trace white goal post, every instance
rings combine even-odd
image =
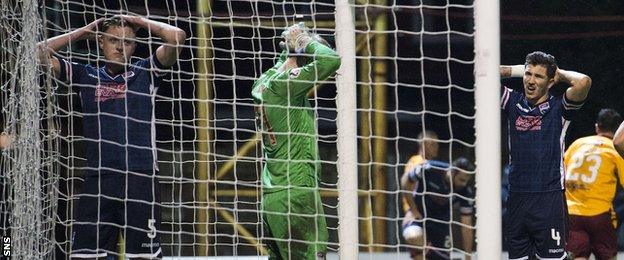
[[[339,238],[340,248],[339,253],[341,259],[357,259],[359,247],[358,216],[358,183],[357,150],[357,100],[356,77],[355,29],[353,13],[353,9],[348,0],[336,0],[336,27],[335,31],[336,37],[336,49],[341,58],[341,67],[336,78],[337,94],[337,146],[338,158],[337,165],[339,198],[338,196]]]
[[[500,98],[500,75],[499,71],[500,59],[500,6],[498,0],[475,0],[475,89],[476,117],[475,121],[476,135],[476,141],[475,145],[476,153],[476,222],[477,255],[482,259],[500,259],[502,250],[501,203],[501,128],[501,113],[499,108]]]

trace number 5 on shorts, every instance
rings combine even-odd
[[[151,239],[154,239],[156,236],[156,229],[154,223],[155,225],[155,219],[148,219],[148,226],[149,230],[147,234],[147,237]]]

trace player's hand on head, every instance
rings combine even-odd
[[[86,39],[95,39],[96,35],[100,32],[100,29],[102,25],[101,23],[106,19],[104,18],[99,18],[85,26],[85,30],[86,29],[88,33],[86,37]]]
[[[114,17],[122,20],[129,24],[138,25],[138,21],[140,18],[139,16],[133,15],[115,15]]]
[[[562,78],[561,72],[559,68],[557,68],[555,72],[554,79],[555,84],[558,83],[562,82],[563,79]]]
[[[100,26],[101,28],[102,22],[106,19],[104,18],[99,18],[95,20],[88,25],[88,26],[90,29],[95,30],[99,28]]]
[[[283,42],[280,42],[280,47],[285,48],[290,52],[302,52],[311,39],[308,29],[303,22],[290,26],[282,33]]]

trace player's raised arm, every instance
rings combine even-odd
[[[99,23],[105,19],[100,18],[85,26],[67,33],[42,41],[37,44],[37,51],[40,63],[46,67],[50,66],[55,76],[60,75],[60,61],[52,56],[53,54],[73,42],[85,39],[91,39],[95,38],[97,28]]]
[[[555,82],[562,83],[570,85],[565,94],[567,99],[576,102],[583,102],[586,98],[590,88],[592,82],[590,77],[584,74],[578,72],[559,69],[558,68],[555,77]]]
[[[329,45],[323,38],[317,35],[308,33],[308,29],[302,23],[292,26],[285,30],[282,36],[285,40],[280,45],[287,50],[289,57],[278,70],[280,74],[277,78],[278,91],[283,95],[287,95],[293,97],[298,97],[305,96],[309,90],[321,81],[325,80],[330,76],[337,71],[340,66],[340,57]]]
[[[622,123],[617,130],[613,138],[613,142],[616,150],[617,150],[620,155],[620,156],[624,157],[624,123]]]
[[[164,44],[158,47],[156,51],[156,57],[161,64],[165,67],[170,67],[177,61],[181,48],[187,37],[185,31],[177,27],[164,23],[137,16],[122,15],[120,17],[126,21],[139,27],[147,29],[152,34],[161,38],[164,42]]]
[[[522,77],[524,73],[525,69],[525,65],[503,65],[499,66],[500,73],[500,77],[503,78],[518,77]]]
[[[273,67],[273,69],[277,69],[282,66],[282,65],[286,60],[288,58],[288,54],[286,50],[285,50],[280,53],[280,54],[277,61],[276,62]]]

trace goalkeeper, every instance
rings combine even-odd
[[[270,69],[263,73],[253,86],[252,93],[255,105],[257,131],[262,134],[263,164],[262,178],[263,190],[262,207],[265,236],[271,259],[324,259],[326,253],[328,234],[318,187],[320,175],[320,166],[316,135],[315,113],[307,97],[307,93],[317,84],[334,74],[340,66],[340,58],[324,39],[317,35],[309,33],[306,27],[301,23],[288,28],[282,33],[283,41],[279,44],[284,50],[276,64]]]
[[[154,128],[155,121],[154,114],[155,97],[162,70],[177,62],[180,46],[186,39],[186,32],[176,27],[137,16],[118,16],[111,18],[97,20],[86,26],[65,34],[38,43],[40,59],[43,65],[49,67],[56,78],[70,87],[73,91],[78,92],[82,106],[87,163],[83,191],[79,199],[76,221],[73,227],[71,258],[104,258],[116,252],[118,235],[121,231],[125,238],[126,257],[149,259],[161,257],[160,239],[158,233],[160,225],[160,196],[156,179],[157,175]],[[105,61],[97,66],[75,63],[54,54],[72,42],[95,37]],[[136,48],[136,33],[137,28],[143,28],[162,39],[164,43],[149,57],[132,62],[131,58]]]

